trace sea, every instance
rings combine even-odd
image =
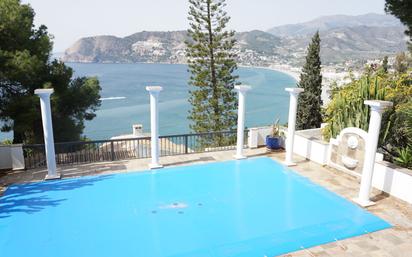
[[[93,120],[85,122],[84,135],[93,140],[109,139],[114,136],[132,134],[132,124],[142,124],[145,132],[150,132],[150,119],[149,94],[144,87],[155,85],[164,87],[159,96],[159,135],[165,135],[190,133],[189,124],[187,117],[190,106],[188,102],[189,88],[188,83],[189,73],[186,65],[176,64],[148,64],[144,63],[134,64],[105,64],[83,63],[67,63],[74,71],[76,76],[97,76],[102,87],[101,96],[102,103]],[[246,99],[246,127],[253,127],[269,125],[279,118],[281,124],[287,121],[289,95],[283,88],[294,87],[296,83],[295,79],[285,73],[263,68],[240,67],[236,72],[239,77],[239,83],[250,85],[252,89],[248,93]],[[13,137],[11,133],[0,133],[0,139]]]

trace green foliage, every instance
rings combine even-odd
[[[412,41],[412,14],[411,16],[412,10],[412,1],[408,0],[386,0],[385,9],[386,12],[391,14],[395,16],[400,19],[400,21],[408,28],[405,32],[405,34],[409,36]],[[412,45],[410,45],[410,49],[412,53]]]
[[[404,167],[408,168],[412,168],[412,148],[410,147],[406,147],[408,148],[403,148],[397,149],[397,152],[398,156],[394,159],[397,164]]]
[[[383,116],[383,123],[387,125],[387,132],[381,135],[382,141],[381,148],[387,153],[388,159],[392,160],[394,156],[397,156],[399,149],[406,149],[412,147],[412,75],[405,74],[391,78],[386,81],[387,85],[387,100],[394,102],[394,108],[385,112]]]
[[[379,145],[380,150],[385,154],[385,159],[391,161],[395,162],[405,167],[409,167],[406,161],[408,154],[412,146],[412,74],[408,72],[400,74],[398,73],[383,73],[378,70],[376,73],[365,73],[361,79],[355,80],[348,84],[340,88],[336,89],[331,101],[325,110],[325,120],[328,124],[323,130],[324,138],[336,137],[344,127],[358,127],[367,131],[370,117],[369,108],[364,104],[364,100],[385,100],[393,102],[393,108],[390,108],[383,113]]]
[[[408,58],[404,52],[403,52],[401,53],[400,53],[396,56],[394,65],[393,65],[396,72],[401,73],[405,73],[407,70],[409,65],[408,60]]]
[[[405,107],[401,112],[405,118],[405,125],[406,129],[405,130],[408,141],[407,143],[409,147],[412,147],[412,99],[409,99],[409,101],[406,105],[405,103]],[[408,96],[411,97],[412,93],[411,91],[411,94]]]
[[[341,130],[347,127],[357,127],[367,131],[368,129],[370,113],[369,107],[364,104],[365,100],[385,100],[385,89],[378,81],[378,76],[371,79],[368,75],[358,80],[355,80],[341,89],[335,94],[325,110],[325,120],[328,124],[323,130],[324,137],[328,139],[332,137],[334,138],[339,134]]]
[[[281,132],[280,130],[279,119],[276,119],[275,123],[271,126],[271,131],[270,136],[273,137],[280,137],[282,133]]]
[[[382,67],[381,67],[383,72],[386,73],[388,72],[388,67],[389,69],[388,64],[388,56],[385,56],[382,62]]]
[[[393,147],[396,152],[394,162],[402,166],[407,168],[412,169],[412,98],[405,104],[401,104],[398,108],[396,112],[396,122],[393,130],[397,132],[395,135],[397,135],[395,144],[399,147]],[[408,92],[411,93],[408,97],[412,97],[412,92]]]
[[[99,81],[95,78],[80,78],[72,79],[73,70],[58,60],[50,61],[50,55],[52,48],[52,43],[46,27],[42,25],[37,29],[33,24],[34,12],[29,5],[22,4],[17,0],[0,0],[0,120],[2,124],[2,131],[14,131],[14,143],[38,143],[43,142],[43,135],[40,112],[39,99],[33,92],[38,88],[53,88],[55,92],[52,96],[52,111],[55,141],[70,141],[79,140],[84,128],[83,120],[89,120],[95,117],[94,111],[100,104],[100,90]]]
[[[11,140],[7,139],[3,140],[0,144],[1,146],[1,144],[6,145],[12,145],[13,143]]]
[[[191,130],[198,133],[231,130],[235,127],[237,118],[236,111],[236,95],[233,89],[237,82],[238,77],[232,74],[237,68],[233,51],[232,52],[235,43],[234,32],[225,30],[227,24],[230,19],[224,10],[225,5],[225,0],[189,0],[189,13],[188,18],[190,23],[190,27],[188,33],[190,40],[186,42],[186,56],[188,60],[188,65],[190,73],[189,85],[191,86],[189,100],[192,107],[189,113],[188,117],[192,122],[190,126]],[[223,141],[222,137],[212,140]]]
[[[321,111],[322,101],[321,99],[322,87],[321,62],[320,57],[320,40],[319,31],[312,37],[312,41],[308,47],[308,52],[306,58],[306,62],[302,70],[298,86],[304,89],[304,92],[300,94],[298,101],[297,121],[296,124],[297,129],[304,129],[319,128],[322,122],[322,115]]]

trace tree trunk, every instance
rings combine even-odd
[[[211,18],[210,1],[208,1],[207,4],[208,25],[209,41],[210,65],[212,80],[212,93],[213,99],[220,99],[218,98],[217,89],[217,84],[216,73],[214,56],[213,39],[213,32]],[[214,126],[213,131],[217,131],[220,130],[219,119],[216,117],[219,117],[219,113],[218,102],[217,103],[213,105],[213,109],[215,117],[214,118]]]
[[[13,144],[19,144],[23,143],[24,137],[24,133],[20,131],[17,130],[13,130]],[[16,121],[14,121],[14,124],[16,124]]]

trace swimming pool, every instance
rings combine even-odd
[[[238,161],[231,161],[162,169],[154,171],[128,173],[78,178],[10,186],[0,201],[0,255],[14,257],[26,256],[35,257],[104,257],[125,256],[150,257],[269,257],[391,227],[388,223],[333,193],[317,185],[269,158],[265,157]]]

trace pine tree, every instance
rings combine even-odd
[[[322,122],[322,117],[321,110],[322,102],[321,98],[322,88],[321,62],[320,57],[320,39],[319,32],[316,32],[312,39],[312,42],[309,44],[306,58],[306,62],[301,72],[299,86],[305,90],[299,97],[298,104],[297,120],[296,125],[297,129],[304,129],[319,128]]]
[[[408,68],[408,59],[405,53],[406,52],[402,52],[396,55],[395,61],[393,65],[394,68],[397,73],[401,74],[406,72]]]
[[[190,39],[186,43],[186,55],[188,62],[188,67],[191,74],[189,80],[190,92],[189,101],[192,107],[187,118],[191,119],[190,129],[196,133],[206,132],[215,132],[235,129],[237,116],[236,111],[236,95],[233,89],[237,82],[238,76],[233,74],[237,67],[234,56],[233,49],[235,44],[234,31],[229,31],[225,29],[230,19],[224,9],[226,5],[224,0],[189,0],[190,7],[188,17],[190,27],[188,30],[188,35]]]
[[[386,0],[385,6],[385,10],[386,12],[395,16],[400,19],[400,20],[406,27],[406,29],[405,34],[409,36],[410,41],[408,43],[408,47],[410,52],[412,53],[412,42],[411,44],[412,36],[412,1],[408,0]]]
[[[384,56],[384,58],[382,62],[382,69],[384,73],[387,73],[388,71],[388,67],[389,69],[388,64],[388,56]]]
[[[35,11],[27,4],[23,4],[18,0],[0,0],[0,119],[1,131],[13,131],[13,143],[43,143],[43,132],[40,111],[39,97],[33,93],[36,88],[55,88],[51,99],[54,133],[54,137],[57,142],[81,140],[85,120],[91,120],[96,116],[95,112],[100,104],[100,87],[98,79],[87,77],[73,78],[73,70],[60,61],[55,60],[51,61],[52,42],[46,26],[42,25],[36,28],[34,24]]]

